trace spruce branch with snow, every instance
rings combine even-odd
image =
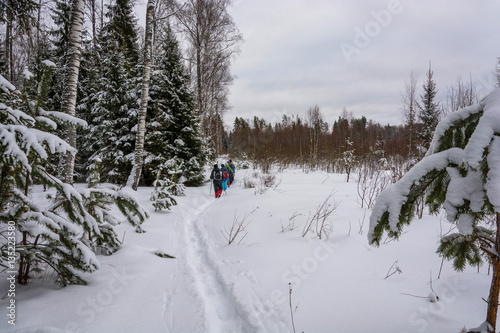
[[[145,183],[150,185],[156,178],[156,170],[170,160],[175,159],[182,164],[181,174],[187,186],[199,186],[204,182],[203,166],[206,160],[206,155],[203,148],[203,140],[201,136],[200,123],[194,99],[193,92],[190,86],[190,78],[186,71],[182,59],[179,44],[171,28],[167,25],[166,34],[151,77],[150,100],[148,107],[148,119],[145,140],[145,159],[143,172]]]
[[[77,153],[75,149],[58,137],[43,129],[56,128],[56,123],[43,116],[42,102],[49,80],[46,76],[51,73],[45,72],[37,89],[33,89],[30,85],[21,92],[0,75],[0,154],[0,164],[2,187],[0,205],[0,220],[2,224],[14,221],[17,234],[16,249],[19,269],[17,278],[19,284],[26,284],[32,273],[42,271],[48,266],[55,270],[60,284],[84,283],[80,273],[93,271],[99,267],[98,261],[81,236],[86,231],[98,230],[94,222],[89,217],[83,205],[80,194],[71,186],[63,183],[47,171],[51,154]],[[44,203],[35,202],[30,196],[30,189],[36,181],[57,192],[50,202]],[[6,253],[7,248],[5,243],[1,250],[2,261],[7,261]],[[31,76],[26,71],[25,82],[31,82]],[[31,98],[34,91],[39,93]]]
[[[169,209],[173,206],[177,204],[176,200],[173,197],[171,193],[173,189],[170,189],[176,185],[171,180],[167,178],[163,178],[161,170],[157,170],[157,178],[153,184],[154,188],[150,199],[155,210],[156,211],[160,211],[164,209]]]
[[[481,252],[492,262],[493,274],[488,305],[486,324],[489,332],[495,332],[500,288],[500,199],[499,195],[500,191],[500,89],[496,89],[476,105],[464,108],[447,116],[438,125],[426,156],[403,176],[400,180],[382,192],[378,197],[370,218],[369,242],[378,246],[385,231],[390,237],[399,238],[405,225],[410,224],[414,216],[417,200],[425,195],[425,203],[433,214],[444,208],[448,221],[457,224],[458,232],[442,238],[438,253],[443,256],[454,261],[454,267],[458,270],[464,269],[466,263],[477,265],[482,261]],[[485,219],[492,215],[496,217],[493,232],[483,226]]]
[[[53,155],[75,154],[76,150],[63,140],[48,131],[57,129],[56,120],[61,119],[77,125],[85,124],[78,119],[64,113],[43,111],[44,93],[51,79],[44,77],[51,72],[45,71],[40,83],[35,83],[27,70],[25,75],[28,86],[20,92],[0,75],[0,225],[14,223],[16,234],[16,257],[19,269],[17,278],[19,284],[27,284],[34,275],[52,269],[56,274],[58,283],[63,285],[72,284],[85,284],[82,273],[94,271],[99,268],[99,263],[93,250],[95,245],[106,246],[109,252],[115,251],[119,244],[112,227],[118,222],[118,218],[109,213],[110,205],[116,205],[129,222],[138,227],[147,217],[147,213],[135,200],[132,195],[122,190],[100,188],[84,189],[77,189],[65,183],[50,173],[51,165],[50,160]],[[47,190],[47,200],[34,200],[30,192],[36,183],[43,185]],[[2,262],[8,262],[7,244],[3,244],[0,249]],[[47,68],[53,67],[48,63]]]
[[[90,73],[93,77],[88,79],[85,94],[80,106],[89,125],[88,131],[84,132],[81,147],[89,162],[96,157],[102,159],[101,174],[103,181],[119,184],[125,184],[132,168],[139,110],[138,100],[140,95],[139,61],[138,39],[133,12],[133,6],[130,0],[118,1],[107,7],[106,16],[108,20],[99,32],[97,51],[100,55],[94,60],[101,70],[97,73]]]

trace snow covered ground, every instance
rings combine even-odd
[[[458,332],[463,326],[476,327],[486,319],[486,304],[481,298],[487,298],[490,281],[487,264],[480,268],[468,268],[462,273],[455,272],[450,262],[445,262],[439,279],[437,279],[442,259],[435,254],[440,234],[449,231],[449,225],[438,216],[427,216],[414,222],[399,241],[388,241],[379,248],[369,246],[366,235],[370,211],[359,206],[355,181],[346,182],[346,176],[321,172],[304,173],[299,170],[289,170],[276,174],[277,184],[262,194],[242,187],[245,170],[237,170],[237,180],[220,199],[213,199],[208,183],[199,188],[188,188],[186,194],[171,211],[155,212],[149,200],[151,188],[139,188],[138,201],[150,209],[151,217],[143,226],[147,233],[137,234],[132,226],[125,224],[119,226],[118,233],[124,240],[124,247],[112,256],[99,256],[102,268],[88,277],[88,286],[71,286],[58,290],[45,280],[34,281],[31,286],[16,286],[16,327],[8,326],[6,316],[7,296],[0,300],[3,315],[0,321],[0,332],[279,332],[293,332],[290,305],[289,282],[292,288],[291,299],[296,332]],[[308,218],[333,190],[331,201],[339,205],[327,221],[331,229],[328,239],[320,239],[312,232],[302,237],[303,227]],[[230,229],[234,221],[244,221],[247,228],[228,246],[226,230]],[[436,303],[429,302],[431,275],[433,289],[440,298]],[[8,286],[5,274],[0,277],[0,293],[6,294]],[[175,259],[158,257],[157,252],[173,255]]]

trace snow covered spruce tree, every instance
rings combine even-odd
[[[27,284],[30,273],[40,271],[44,265],[49,265],[57,273],[60,284],[83,283],[77,272],[90,272],[98,268],[99,264],[93,253],[80,238],[82,229],[92,230],[97,227],[88,222],[80,195],[69,185],[63,183],[47,171],[49,155],[56,153],[77,152],[65,142],[45,130],[55,128],[57,119],[62,113],[43,111],[42,102],[49,86],[48,73],[53,67],[51,63],[46,62],[46,71],[41,84],[31,89],[26,89],[21,93],[1,76],[0,102],[0,166],[1,170],[0,221],[4,230],[7,223],[14,223],[17,234],[16,250],[19,261],[18,283]],[[55,190],[57,195],[52,197],[52,202],[46,205],[33,201],[30,197],[30,191],[35,181]],[[5,242],[1,249],[3,266],[7,260],[7,247]],[[74,124],[82,124],[77,119],[64,115],[63,119]],[[31,84],[31,74],[25,71],[26,87]],[[33,91],[39,91],[39,95],[31,96]]]
[[[135,130],[137,126],[138,105],[139,95],[138,84],[140,77],[137,67],[139,58],[135,20],[132,10],[132,0],[118,0],[113,5],[108,7],[108,11],[106,15],[108,19],[99,37],[100,77],[96,78],[98,82],[92,91],[84,99],[89,130],[83,134],[84,152],[93,152],[88,161],[98,158],[102,160],[101,175],[104,181],[120,184],[125,184],[130,174],[135,144]]]
[[[439,121],[440,114],[439,103],[435,103],[435,97],[437,92],[436,88],[436,84],[433,78],[433,72],[429,63],[429,68],[427,74],[427,80],[423,87],[424,93],[421,97],[422,104],[418,104],[419,112],[418,116],[423,125],[419,132],[424,148],[428,149],[433,137],[435,129]]]
[[[378,246],[384,233],[396,239],[400,236],[404,226],[410,223],[414,215],[418,198],[424,196],[431,213],[436,213],[443,207],[449,221],[457,224],[458,232],[442,238],[437,252],[446,258],[453,260],[455,270],[463,270],[466,264],[477,265],[482,261],[481,253],[489,259],[494,269],[488,302],[486,321],[480,328],[471,330],[471,332],[485,330],[495,333],[500,286],[500,89],[496,89],[478,104],[464,108],[447,116],[437,125],[433,140],[425,157],[411,169],[397,182],[382,192],[378,197],[370,219],[369,242]],[[494,222],[491,231],[484,221],[493,216]]]
[[[50,267],[56,274],[58,283],[63,285],[86,283],[81,276],[81,272],[92,272],[100,266],[93,249],[100,245],[111,252],[118,248],[119,243],[112,226],[118,222],[118,218],[110,213],[110,204],[116,204],[127,220],[138,227],[147,218],[147,214],[128,193],[107,188],[76,189],[71,185],[65,183],[50,173],[52,155],[56,154],[77,153],[75,149],[51,132],[62,124],[84,126],[84,121],[61,112],[44,110],[44,103],[50,84],[50,75],[54,67],[53,63],[44,61],[45,67],[41,82],[35,82],[33,75],[25,69],[25,82],[22,92],[19,91],[9,82],[0,75],[0,233],[13,229],[17,234],[15,238],[16,258],[18,266],[18,283],[25,284],[37,273],[41,273]],[[12,255],[8,256],[8,243],[0,245],[0,266],[11,268],[10,264]],[[34,184],[42,184],[47,190],[46,200],[33,198]]]
[[[51,58],[57,66],[55,69],[53,83],[49,91],[47,102],[48,107],[55,110],[60,110],[62,102],[62,94],[64,90],[64,73],[67,63],[69,48],[69,32],[71,24],[71,3],[68,1],[56,0],[54,6],[51,10],[51,17],[54,23],[54,26],[50,32],[52,48]]]
[[[205,162],[205,156],[200,131],[199,121],[190,84],[190,79],[182,63],[182,58],[177,40],[171,29],[167,26],[167,32],[163,44],[162,51],[157,60],[158,64],[153,72],[150,94],[151,101],[149,107],[145,146],[146,154],[144,169],[144,176],[147,184],[150,184],[157,179],[156,170],[161,169],[167,171],[170,165],[178,166],[181,164],[168,162],[175,158],[182,163],[182,182],[190,186],[197,186],[201,184],[204,178],[202,169]]]
[[[177,185],[166,177],[164,177],[162,170],[158,168],[157,173],[157,179],[153,182],[154,189],[151,195],[151,198],[152,204],[156,211],[160,211],[163,209],[169,209],[177,203],[172,194],[173,188]]]

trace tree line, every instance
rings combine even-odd
[[[449,89],[445,99],[438,102],[436,95],[438,91],[430,63],[426,78],[421,87],[422,94],[418,94],[418,82],[416,74],[412,71],[404,83],[404,88],[401,93],[400,108],[403,121],[400,125],[383,125],[364,116],[355,117],[345,107],[339,117],[331,124],[327,123],[318,105],[312,106],[302,116],[298,115],[291,116],[283,115],[281,122],[272,124],[261,118],[246,119],[236,116],[232,129],[224,133],[224,150],[234,157],[250,161],[255,167],[259,166],[266,170],[274,163],[282,166],[295,165],[313,169],[322,169],[331,172],[347,172],[351,166],[366,162],[381,161],[393,161],[400,164],[408,160],[410,166],[424,156],[432,140],[436,126],[442,117],[464,107],[478,103],[480,99],[475,83],[463,81],[460,77]]]

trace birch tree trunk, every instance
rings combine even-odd
[[[127,186],[131,186],[135,190],[137,190],[142,170],[144,158],[144,151],[145,135],[146,119],[151,71],[151,62],[152,44],[153,26],[154,12],[155,8],[154,4],[154,0],[148,0],[146,14],[145,38],[144,53],[144,64],[142,84],[141,101],[139,114],[136,140],[134,161],[132,170],[127,183]]]
[[[85,0],[74,0],[73,2],[72,19],[69,40],[69,58],[66,70],[65,79],[65,89],[61,111],[75,117],[75,113],[77,94],[77,87],[80,64],[82,43],[82,32],[84,17],[84,10]],[[75,159],[75,155],[68,152],[66,158],[65,183],[73,184],[73,179]],[[76,129],[73,125],[68,128],[68,137],[69,143],[72,147],[76,147]]]

